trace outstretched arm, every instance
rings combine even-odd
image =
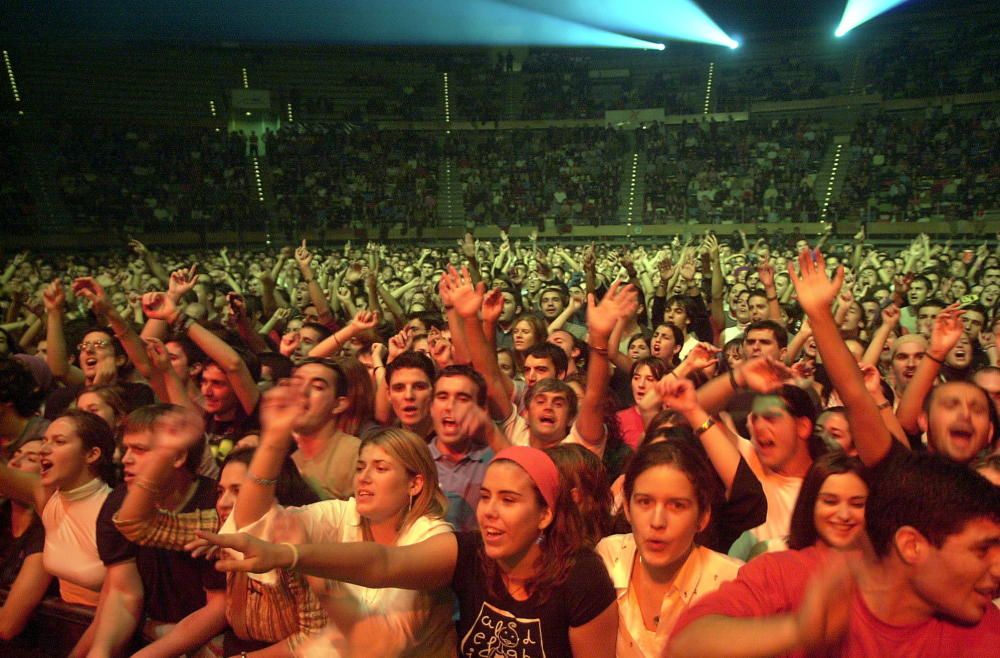
[[[209,543],[243,553],[244,559],[221,559],[215,564],[219,571],[263,573],[276,569],[295,569],[308,575],[357,584],[368,588],[433,589],[447,586],[451,581],[457,559],[458,549],[457,539],[453,533],[439,534],[416,544],[404,546],[384,546],[374,542],[357,542],[330,544],[276,544],[260,540],[244,533],[221,535],[199,532],[199,536]]]
[[[795,271],[794,264],[790,261],[788,265],[789,274],[797,292],[799,302],[809,319],[819,351],[834,387],[844,404],[860,458],[868,467],[877,464],[886,456],[894,440],[880,417],[879,409],[865,387],[861,371],[841,336],[831,310],[832,304],[843,284],[844,270],[840,265],[832,281],[826,274],[825,262],[820,251],[805,250],[798,256],[799,272]]]

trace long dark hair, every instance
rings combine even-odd
[[[546,602],[555,589],[565,583],[580,551],[587,548],[584,524],[565,480],[561,479],[554,510],[552,510],[553,520],[540,537],[541,553],[534,565],[535,575],[524,583],[524,588],[539,603]],[[490,596],[501,598],[506,590],[497,563],[485,555],[484,546],[480,538],[480,561],[483,567]],[[538,507],[547,507],[545,500],[536,486],[532,488]],[[498,460],[492,463],[517,464],[508,460]]]
[[[854,473],[865,482],[866,486],[870,486],[866,469],[858,459],[847,455],[841,451],[833,451],[816,459],[804,478],[791,518],[788,545],[790,549],[799,550],[814,545],[819,538],[814,519],[814,512],[819,493],[825,480],[832,475],[850,473]]]
[[[85,452],[93,448],[98,448],[100,452],[99,459],[89,466],[96,476],[112,487],[116,485],[118,480],[118,471],[114,461],[114,457],[116,444],[112,430],[104,419],[92,413],[80,410],[72,409],[58,416],[69,420],[73,423],[76,432],[80,438]]]

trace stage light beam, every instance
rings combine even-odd
[[[834,33],[837,38],[842,37],[856,27],[908,1],[909,0],[848,0],[840,22]]]
[[[561,0],[504,0],[509,4],[522,7],[553,16],[557,16],[577,23],[591,25],[615,32],[667,39],[690,41],[718,45],[733,48],[734,39],[725,33],[693,0]]]

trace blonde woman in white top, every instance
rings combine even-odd
[[[596,548],[610,574],[618,599],[619,620],[616,653],[617,658],[650,658],[662,655],[676,620],[697,599],[735,577],[742,563],[696,544],[695,536],[707,526],[711,513],[710,507],[712,479],[711,466],[696,452],[679,442],[660,442],[645,446],[635,455],[624,476],[625,513],[632,526],[633,532],[604,538]]]
[[[0,462],[0,494],[39,510],[46,534],[43,555],[43,564],[47,572],[59,579],[61,596],[66,602],[93,607],[97,604],[106,569],[98,554],[96,539],[96,520],[105,500],[110,493],[114,475],[113,455],[115,446],[112,432],[105,421],[91,413],[75,410],[64,414],[52,422],[46,431],[39,454],[40,475],[10,468]]]
[[[438,534],[451,533],[451,527],[443,519],[446,502],[438,484],[436,467],[424,441],[412,432],[391,427],[362,441],[354,482],[355,496],[347,501],[329,500],[297,508],[282,508],[274,502],[274,484],[282,459],[292,445],[291,425],[305,413],[326,413],[337,406],[328,385],[321,376],[305,381],[298,370],[291,386],[280,386],[266,394],[261,407],[262,430],[261,441],[239,493],[237,503],[223,530],[249,533],[262,539],[326,543],[370,541],[389,546],[413,545]],[[420,591],[391,588],[376,589],[319,580],[332,626],[321,638],[300,649],[302,655],[330,656],[347,655],[353,646],[363,647],[365,656],[453,656],[455,644],[452,600],[448,589]]]

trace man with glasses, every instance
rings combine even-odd
[[[67,356],[67,341],[64,328],[66,295],[60,282],[56,280],[47,286],[43,294],[47,315],[47,341],[46,362],[52,372],[54,378],[66,385],[47,396],[45,407],[45,418],[53,419],[65,411],[85,387],[97,384],[113,384],[120,387],[127,412],[154,402],[153,391],[144,384],[120,381],[119,371],[128,361],[126,354],[111,329],[95,326],[86,330],[80,343],[76,346],[78,367],[71,364]],[[94,307],[95,312],[99,315],[106,309]],[[92,297],[78,292],[92,303]]]

